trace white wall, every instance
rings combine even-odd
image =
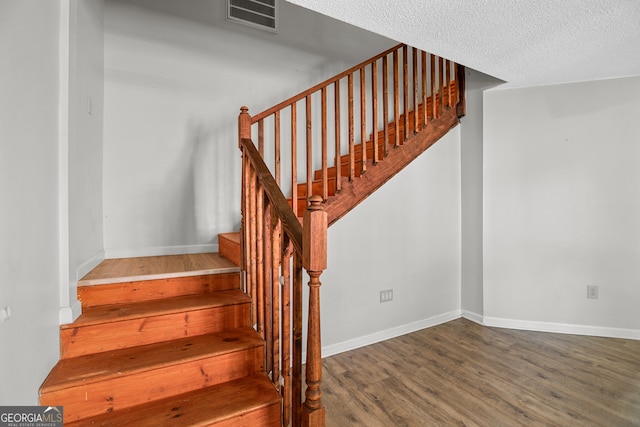
[[[638,307],[640,300],[640,228],[640,126],[640,77],[524,89],[490,91],[484,95],[484,310],[486,323],[535,329],[560,330],[640,338],[640,318]],[[587,299],[586,285],[599,285],[599,300]]]
[[[103,183],[102,179],[103,147],[103,89],[104,85],[103,36],[103,0],[71,0],[70,5],[69,30],[68,146],[68,214],[69,276],[68,299],[74,317],[80,314],[77,299],[77,280],[87,273],[104,258],[103,243]],[[66,322],[73,320],[66,318]]]
[[[328,268],[322,276],[322,320],[323,352],[325,356],[358,347],[456,318],[460,316],[461,250],[460,211],[461,195],[460,159],[460,134],[458,126],[344,217],[330,227],[328,237]],[[379,291],[393,288],[394,296],[393,302],[379,303]]]
[[[38,388],[59,356],[58,312],[59,308],[58,185],[58,85],[59,65],[58,56],[59,2],[45,2],[33,0],[0,1],[0,169],[0,193],[3,199],[0,214],[0,309],[11,306],[12,318],[0,324],[0,376],[2,383],[0,390],[0,405],[33,405],[38,403]]]
[[[237,147],[237,116],[241,105],[248,105],[251,112],[256,113],[389,47],[393,42],[281,1],[280,33],[274,34],[226,22],[224,1],[193,0],[180,2],[137,0],[132,2],[106,1],[105,10],[104,213],[104,243],[107,257],[217,250],[217,233],[238,230],[240,218],[240,153]]]
[[[106,1],[105,18],[104,224],[106,256],[148,255],[173,251],[204,250],[216,244],[216,233],[239,228],[240,160],[236,138],[239,107],[246,104],[254,114],[396,44],[391,41],[281,1],[280,32],[275,35],[224,21],[224,2],[189,1],[177,7],[175,1]],[[460,305],[460,135],[457,129],[331,228],[329,233],[330,267],[322,277],[323,343],[333,352],[459,316]],[[379,290],[394,288],[394,302],[379,304]]]
[[[460,151],[462,196],[461,205],[461,306],[464,316],[478,322],[482,322],[483,308],[483,273],[482,269],[483,261],[482,233],[483,221],[482,211],[483,207],[482,197],[483,193],[483,95],[485,91],[501,83],[501,81],[492,77],[468,68],[465,71],[465,81],[466,116],[461,120],[461,147]]]

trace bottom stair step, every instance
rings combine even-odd
[[[218,385],[200,389],[179,395],[120,410],[71,423],[65,423],[65,427],[94,426],[181,426],[254,427],[273,427],[281,425],[281,397],[265,374],[261,373]]]
[[[223,383],[263,371],[263,342],[252,328],[248,327],[172,341],[61,360],[52,370],[40,391],[40,401],[42,405],[59,404],[65,406],[65,422],[73,421],[138,405],[201,388]]]

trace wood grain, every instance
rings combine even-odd
[[[56,402],[65,402],[65,420],[76,420],[133,406],[248,376],[262,371],[262,360],[263,346],[259,339],[224,348],[222,343],[216,343],[213,338],[208,344],[202,336],[191,343],[178,342],[179,346],[167,345],[154,345],[145,353],[145,348],[129,349],[118,353],[109,365],[109,355],[78,358],[59,369],[59,374],[64,377],[64,372],[74,373],[83,368],[84,376],[76,374],[75,381],[65,382],[71,387],[41,390],[41,405],[52,405]],[[96,362],[95,368],[101,368],[101,372],[91,372],[87,363]],[[121,357],[121,353],[131,353],[129,362]],[[197,348],[192,351],[190,344]]]
[[[82,303],[84,309],[95,306],[146,301],[188,295],[200,295],[218,291],[239,289],[239,273],[232,273],[212,274],[149,280],[143,280],[113,283],[96,286],[92,285],[78,287],[78,298]]]
[[[156,300],[143,303],[124,304],[116,306],[103,306],[87,309],[74,323],[61,326],[60,338],[61,358],[75,357],[92,353],[114,350],[136,345],[143,345],[239,327],[248,326],[250,305],[248,297],[240,291],[223,291],[209,295],[185,296],[162,300]]]
[[[326,408],[327,426],[540,426],[640,426],[640,341],[523,331],[484,327],[463,319],[459,320],[323,359],[323,400]]]
[[[126,258],[116,259],[106,259],[78,282],[78,286],[93,285],[140,280],[148,280],[159,278],[179,277],[239,271],[238,267],[230,261],[217,253],[202,253],[196,254]]]
[[[95,426],[112,427],[129,425],[145,427],[190,425],[197,426],[238,427],[275,427],[280,426],[281,413],[279,396],[264,373],[226,383],[224,387],[210,387],[171,397],[142,406],[136,406],[108,414],[98,416],[77,422],[65,423],[66,427]],[[235,398],[241,394],[250,405],[242,404]]]

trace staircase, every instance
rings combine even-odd
[[[41,387],[39,400],[42,405],[64,405],[64,426],[163,426],[281,426],[281,398],[264,371],[264,341],[250,325],[251,300],[240,288],[240,279],[238,266],[218,254],[202,254],[213,261],[214,267],[200,270],[182,266],[182,256],[140,258],[135,261],[140,265],[176,265],[170,274],[148,271],[141,275],[101,278],[98,271],[119,260],[107,260],[78,284],[78,295],[83,304],[83,313],[74,323],[60,326],[61,358]],[[237,260],[239,247],[235,244],[233,234],[220,237],[226,242],[222,251]]]
[[[322,402],[321,322],[320,317],[320,277],[327,266],[327,228],[379,188],[458,124],[465,111],[464,86],[464,67],[402,43],[262,112],[251,116],[247,107],[241,107],[238,123],[239,147],[243,155],[241,245],[241,265],[248,293],[254,302],[257,329],[267,344],[267,371],[276,366],[293,367],[280,377],[273,376],[274,385],[285,384],[280,390],[284,400],[285,415],[291,412],[293,425],[325,426],[325,409]],[[303,309],[302,294],[304,271],[309,277],[306,360],[302,362]],[[306,386],[304,402],[299,399],[303,381]],[[282,325],[283,337],[273,325]],[[307,368],[302,377],[303,362]]]
[[[239,147],[242,152],[242,231],[219,235],[219,254],[200,254],[216,265],[202,269],[180,256],[136,259],[127,261],[159,263],[164,268],[122,275],[99,275],[107,264],[118,271],[118,260],[107,260],[77,284],[84,313],[72,324],[60,326],[61,358],[41,387],[40,404],[64,407],[65,426],[325,426],[321,386],[320,277],[327,265],[327,227],[343,216],[458,124],[464,113],[464,69],[452,62],[401,44],[253,117],[244,106],[239,118]],[[303,303],[303,271],[309,278],[308,302]],[[303,333],[307,340],[306,358],[303,362]],[[303,309],[308,309],[307,324],[303,326]],[[282,174],[283,163],[290,169]]]

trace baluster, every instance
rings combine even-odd
[[[422,98],[421,102],[422,106],[422,119],[423,129],[426,128],[428,122],[427,99],[427,67],[426,52],[421,50],[421,68]]]
[[[453,105],[452,106],[451,87],[451,62],[450,60],[446,60],[446,93],[447,99],[446,101],[447,109],[450,109]]]
[[[393,53],[393,81],[394,103],[394,146],[398,147],[400,143],[400,130],[399,107],[399,67],[398,50],[396,49]]]
[[[279,187],[281,186],[281,167],[280,132],[280,109],[274,113],[274,157],[275,179]]]
[[[418,64],[417,49],[412,47],[412,55],[413,77],[413,133],[416,134],[419,129],[418,117],[419,119],[418,109],[419,111],[418,104],[418,84],[419,80],[418,71]]]
[[[302,288],[303,284],[302,259],[301,255],[298,251],[294,251],[293,262],[293,299],[292,303],[293,307],[293,347],[292,355],[293,359],[292,368],[292,409],[293,407],[292,422],[293,427],[302,425],[302,352],[303,318],[302,314],[303,306],[303,301]]]
[[[327,158],[327,91],[325,86],[321,90],[321,115],[322,123],[321,121],[322,157],[321,159],[322,163],[322,194],[323,200],[328,200],[328,181]]]
[[[377,61],[372,62],[372,130],[373,164],[377,164],[379,160],[378,127],[378,74]]]
[[[454,87],[454,105],[457,105],[459,101],[458,84],[458,64],[453,63],[453,69],[454,77],[453,75]]]
[[[337,80],[334,84],[334,91],[335,119],[335,152],[336,184],[336,192],[340,192],[341,188],[341,155],[340,132],[340,80]]]
[[[430,84],[431,88],[431,96],[432,118],[438,118],[437,112],[437,108],[436,85],[436,60],[435,56],[431,54],[430,57],[430,62],[431,80]]]
[[[438,69],[439,77],[438,81],[439,81],[439,88],[438,117],[442,111],[444,107],[444,71],[443,73],[444,59],[441,57],[439,57]]]
[[[272,222],[271,231],[272,229],[271,242],[271,270],[270,274],[272,285],[271,295],[273,311],[272,326],[272,336],[273,340],[272,351],[273,368],[272,366],[273,375],[272,380],[279,391],[281,386],[280,379],[280,326],[281,318],[280,314],[285,306],[280,306],[280,270],[282,249],[281,222],[274,207],[271,216]]]
[[[255,236],[256,244],[256,257],[257,287],[256,291],[257,299],[257,331],[264,340],[266,340],[265,325],[266,314],[264,297],[265,293],[264,266],[264,193],[262,185],[258,181],[256,191],[256,232]]]
[[[367,156],[366,149],[367,151],[366,118],[366,98],[365,75],[365,68],[361,68],[359,73],[360,77],[360,114],[361,152],[362,150],[361,159],[361,174],[365,173],[367,168],[366,164]]]
[[[276,383],[276,378],[274,374],[274,366],[275,362],[273,357],[274,349],[274,340],[273,319],[278,308],[274,306],[272,266],[273,256],[273,250],[272,245],[273,233],[272,229],[273,225],[272,208],[270,200],[266,197],[263,212],[263,252],[262,269],[261,274],[264,278],[264,310],[265,350],[264,354],[265,360],[265,371],[271,375],[271,379],[274,384]]]
[[[306,379],[305,401],[303,407],[303,426],[325,426],[325,409],[322,404],[321,382],[322,378],[320,306],[320,276],[327,266],[327,243],[326,239],[327,227],[327,215],[322,206],[322,199],[318,196],[312,196],[303,220],[303,264],[310,278],[309,285],[309,304],[307,344]]]
[[[403,136],[402,140],[403,144],[408,138],[409,128],[409,84],[408,51],[408,46],[404,44],[403,49],[403,97],[404,117]]]
[[[291,261],[293,246],[290,242],[287,235],[283,234],[283,246],[285,249],[282,258],[282,336],[282,370],[283,384],[281,394],[283,397],[283,425],[288,426],[291,420],[291,409],[292,405],[291,372],[291,312]]]
[[[259,323],[258,300],[257,263],[256,265],[257,251],[257,208],[256,204],[257,196],[258,181],[254,167],[251,165],[249,169],[250,178],[249,181],[249,223],[248,232],[250,236],[249,259],[249,282],[251,290],[251,295],[253,295],[252,306],[252,324],[256,329]]]
[[[388,153],[389,143],[389,126],[388,124],[389,120],[389,116],[388,83],[388,54],[383,57],[382,67],[383,71],[382,70],[383,78],[382,76],[383,92],[383,125],[384,133],[383,156],[387,157]]]
[[[262,119],[258,121],[258,150],[261,156],[264,158],[264,120]]]
[[[354,130],[354,104],[353,81],[353,74],[349,73],[347,81],[348,81],[348,113],[349,151],[349,181],[353,181],[355,177],[355,153]]]
[[[297,105],[295,101],[291,105],[291,176],[292,208],[296,216],[298,216],[298,199],[297,176]]]
[[[307,95],[305,98],[306,102],[306,177],[306,195],[307,199],[311,196],[312,192],[313,168],[313,155],[312,132],[312,114],[311,95]]]

